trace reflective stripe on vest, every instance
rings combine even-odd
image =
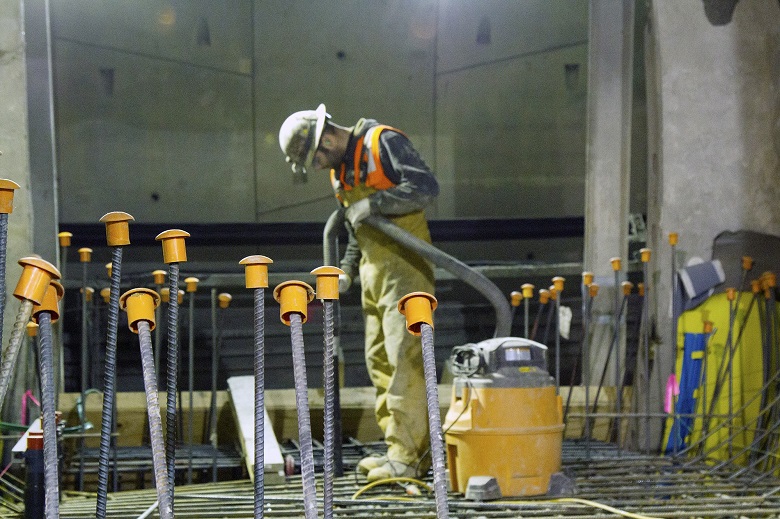
[[[378,125],[369,129],[366,134],[358,139],[355,149],[354,160],[354,177],[352,186],[346,182],[346,166],[342,162],[339,177],[337,182],[335,170],[331,170],[331,180],[334,190],[342,189],[346,191],[351,190],[353,185],[363,185],[379,190],[385,190],[397,185],[386,177],[381,161],[380,152],[379,137],[383,131],[390,130],[404,134],[395,128],[385,125]],[[360,177],[364,175],[364,180]]]

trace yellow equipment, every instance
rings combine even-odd
[[[546,346],[527,339],[504,336],[454,348],[451,360],[454,375],[451,403],[444,426],[452,491],[465,493],[467,499],[485,500],[503,497],[541,495],[549,492],[551,481],[564,477],[558,473],[561,467],[561,454],[563,430],[561,397],[557,395],[554,380],[547,371]]]

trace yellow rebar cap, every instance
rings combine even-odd
[[[289,317],[293,313],[299,313],[304,323],[307,321],[307,306],[314,298],[314,290],[311,286],[304,282],[295,280],[291,280],[282,283],[275,288],[273,294],[276,301],[280,303],[280,318],[283,323],[289,326],[291,322]]]
[[[108,304],[110,300],[110,287],[106,287],[102,289],[101,288],[100,294],[105,303]]]
[[[639,282],[637,285],[638,290],[638,294],[643,297],[645,294],[645,285],[643,282]]]
[[[621,283],[622,290],[624,295],[627,296],[631,294],[633,287],[634,286],[632,282],[629,281],[625,281]]]
[[[311,271],[311,274],[316,275],[316,298],[322,300],[335,300],[339,299],[339,291],[338,286],[339,276],[346,274],[343,270],[337,267],[331,266],[321,266]]]
[[[200,281],[199,278],[193,277],[187,277],[184,281],[186,285],[186,292],[190,293],[198,291],[197,290],[197,285]]]
[[[775,288],[777,284],[776,281],[776,273],[769,271],[763,273],[761,279],[762,285],[766,288]]]
[[[274,262],[270,258],[260,255],[251,255],[240,260],[239,264],[245,265],[245,287],[251,289],[264,288],[268,288],[268,265]]]
[[[678,233],[674,232],[670,232],[668,236],[668,240],[670,245],[674,246],[677,245],[679,236],[678,237]]]
[[[129,222],[135,220],[132,216],[126,212],[116,211],[110,212],[100,218],[100,222],[105,223],[106,231],[107,244],[112,247],[130,245],[129,232]]]
[[[527,299],[532,299],[533,297],[533,293],[535,288],[534,284],[526,283],[521,286],[521,288],[523,297]]]
[[[37,335],[38,331],[38,324],[33,321],[31,321],[27,323],[26,327],[27,335],[30,337],[34,337]]]
[[[138,322],[143,320],[148,322],[150,326],[150,331],[156,327],[155,316],[155,309],[159,306],[160,300],[160,296],[154,290],[146,288],[137,288],[128,291],[120,296],[120,307],[127,312],[128,324],[130,330],[135,333],[138,333]]]
[[[85,297],[87,302],[91,302],[93,298],[95,290],[94,288],[90,287],[86,287],[86,295]],[[84,294],[84,288],[80,288],[80,293]]]
[[[523,296],[522,292],[516,291],[512,291],[510,294],[510,301],[512,306],[517,308],[520,304],[523,298]]]
[[[168,264],[172,263],[187,262],[185,239],[191,236],[185,231],[177,229],[171,229],[164,231],[157,235],[155,239],[162,242],[164,263]]]
[[[112,271],[113,267],[112,262],[108,262],[110,263],[106,263],[105,266],[107,273],[109,279],[112,278]]]
[[[609,260],[611,264],[613,271],[619,271],[621,268],[621,258],[619,257],[614,257]]]
[[[551,285],[548,289],[549,298],[553,301],[556,301],[558,298],[558,292],[554,285]]]
[[[413,336],[420,336],[423,323],[427,324],[433,328],[433,319],[432,315],[438,304],[436,298],[432,295],[425,292],[412,292],[402,297],[398,303],[398,311],[406,317],[407,329]]]
[[[552,277],[552,281],[554,285],[557,292],[560,293],[563,291],[564,287],[565,278],[564,278],[560,276]]]
[[[57,268],[50,263],[38,257],[31,256],[22,258],[18,262],[23,268],[19,281],[14,292],[14,296],[21,300],[24,299],[32,301],[37,304],[41,304],[45,293],[49,284],[52,280],[60,279],[61,275]]]
[[[69,247],[71,244],[73,234],[70,232],[64,231],[58,233],[59,245],[62,247]]]
[[[753,258],[750,256],[743,256],[742,259],[742,269],[746,271],[748,271],[752,270],[754,263]]]
[[[727,299],[730,301],[734,301],[736,297],[736,290],[734,287],[730,287],[726,289]]]
[[[170,289],[167,287],[164,288],[161,288],[160,293],[161,298],[163,303],[170,303]],[[183,301],[184,291],[180,289],[178,291],[177,303],[181,304]]]
[[[87,247],[83,247],[83,248],[78,249],[79,258],[80,262],[85,263],[91,262],[91,258],[93,250],[92,249]]]
[[[13,208],[13,204],[14,190],[21,188],[17,183],[8,179],[0,179],[0,213],[8,214],[12,212]]]
[[[64,288],[59,282],[52,280],[47,287],[41,304],[34,304],[32,314],[37,323],[39,320],[39,314],[43,312],[48,312],[51,316],[51,322],[54,323],[58,320],[60,315],[59,308],[59,302],[62,298],[64,294]]]
[[[706,320],[703,324],[703,332],[707,334],[708,334],[712,333],[713,329],[714,326],[712,321]]]
[[[594,274],[591,272],[586,271],[582,273],[582,282],[584,286],[589,286],[592,282],[593,284]]]
[[[645,263],[649,262],[651,257],[651,249],[649,248],[643,248],[639,250],[640,254],[641,262]]]
[[[753,295],[758,294],[761,290],[761,281],[758,279],[753,279],[755,280],[751,280],[751,288]]]
[[[592,283],[588,286],[590,298],[591,297],[596,297],[598,294],[600,286],[596,283]]]
[[[540,289],[539,292],[539,299],[541,304],[547,304],[550,298],[550,294],[549,290],[545,289]]]
[[[232,301],[232,297],[231,294],[223,292],[218,295],[218,303],[220,308],[224,309],[228,308],[231,301]]]
[[[166,271],[162,270],[156,270],[152,272],[153,279],[155,284],[159,285],[163,285],[165,282],[166,275]]]

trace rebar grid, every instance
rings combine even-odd
[[[683,467],[670,457],[652,456],[617,449],[615,445],[590,440],[590,459],[584,457],[584,441],[565,441],[563,452],[563,468],[576,484],[575,498],[593,501],[632,513],[664,518],[776,517],[780,506],[780,481],[771,477],[752,483],[756,472],[729,479],[735,470],[728,467],[716,470],[704,463]],[[363,484],[350,475],[335,480],[334,517],[362,519],[400,516],[415,517],[436,517],[433,494],[405,501],[395,500],[408,497],[400,486],[381,486],[366,492],[357,501],[350,498]],[[499,502],[477,503],[464,500],[462,495],[449,493],[450,515],[460,518],[561,517],[570,518],[617,517],[615,513],[578,502],[560,502],[549,496],[512,498]],[[251,517],[253,508],[253,486],[249,480],[177,487],[176,518],[228,518]],[[300,477],[291,477],[283,484],[265,486],[265,517],[300,517],[303,502]],[[153,489],[114,493],[109,501],[108,517],[115,519],[136,519],[157,499]],[[61,519],[85,517],[94,506],[94,500],[85,496],[71,497],[66,496],[60,510]],[[322,502],[318,500],[318,510],[322,512]]]

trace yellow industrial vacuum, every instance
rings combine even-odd
[[[512,496],[526,496],[557,493],[568,487],[566,478],[560,472],[563,429],[561,396],[557,394],[554,380],[547,371],[547,346],[524,338],[506,337],[491,339],[454,348],[451,359],[454,375],[451,403],[444,426],[451,486],[454,491],[464,493],[467,499],[486,500]]]

